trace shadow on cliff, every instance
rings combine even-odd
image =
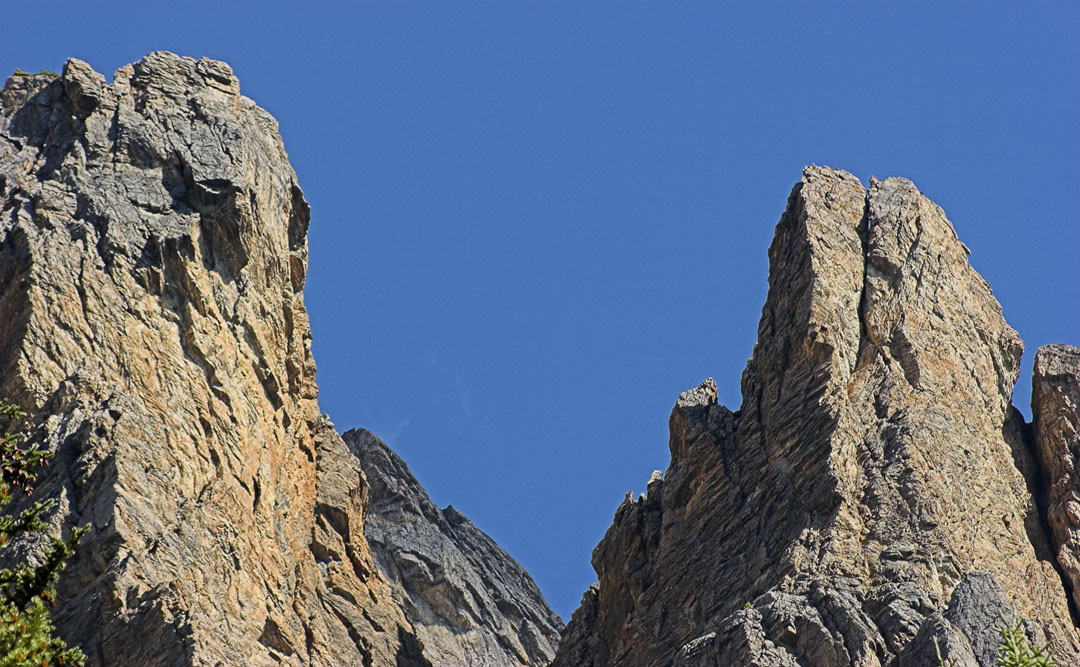
[[[1049,492],[1047,476],[1039,463],[1033,425],[1027,422],[1015,406],[1010,405],[1008,414],[1002,430],[1005,440],[1008,444],[1017,470],[1022,474],[1033,503],[1024,520],[1025,530],[1038,559],[1050,563],[1061,579],[1073,625],[1080,628],[1080,612],[1075,603],[1071,584],[1054,553],[1051,544],[1052,532],[1049,519]]]

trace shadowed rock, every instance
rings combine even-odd
[[[1080,475],[1077,464],[1080,453],[1080,348],[1063,345],[1047,345],[1039,349],[1035,359],[1032,396],[1032,408],[1035,445],[1044,475],[1044,492],[1047,496],[1047,514],[1055,554],[1069,584],[1075,605],[1080,606]]]
[[[377,567],[391,584],[396,599],[412,622],[423,645],[423,655],[436,667],[502,667],[547,665],[553,658],[563,623],[548,607],[529,574],[500,547],[453,507],[438,509],[402,460],[371,432],[359,429],[343,433],[343,439],[361,462],[370,485],[370,507],[364,529]]]

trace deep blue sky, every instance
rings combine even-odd
[[[322,406],[341,430],[362,425],[383,436],[403,455],[437,503],[458,506],[528,568],[557,612],[567,618],[594,576],[588,559],[627,489],[642,491],[651,470],[667,467],[667,416],[678,392],[714,375],[724,404],[739,407],[739,377],[751,350],[766,289],[768,243],[790,188],[808,162],[842,167],[861,177],[907,176],[944,208],[1028,346],[1016,400],[1027,414],[1030,362],[1037,345],[1080,340],[1080,4],[568,4],[52,3],[3,0],[0,10],[0,71],[61,69],[67,56],[82,58],[106,75],[156,49],[229,61],[245,93],[275,115],[313,212],[307,301],[313,324]]]

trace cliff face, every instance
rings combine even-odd
[[[529,574],[502,549],[453,507],[438,509],[401,459],[370,431],[354,430],[342,434],[345,442],[361,462],[370,486],[370,506],[364,528],[377,567],[391,584],[395,598],[413,623],[424,648],[424,655],[436,667],[506,667],[547,665],[553,658],[563,623],[549,608]]]
[[[309,212],[271,117],[245,97],[225,64],[158,53],[118,71],[111,85],[81,61],[69,61],[61,77],[12,77],[0,95],[0,393],[27,409],[31,437],[57,453],[36,495],[58,499],[50,518],[56,530],[92,526],[60,583],[56,620],[64,636],[87,651],[90,665],[543,665],[554,655],[560,626],[525,571],[457,511],[436,508],[400,459],[367,431],[340,437],[319,410],[303,291]],[[1030,428],[1009,403],[1023,346],[940,209],[902,178],[862,185],[846,172],[811,167],[792,193],[770,249],[770,287],[737,413],[720,406],[712,380],[681,394],[670,417],[671,466],[649,480],[646,496],[626,499],[592,557],[599,579],[567,626],[553,664],[561,666],[851,665],[896,667],[936,664],[938,652],[961,667],[993,665],[1000,615],[1023,620],[1033,642],[1050,641],[1059,664],[1080,664],[1076,604],[1080,604],[1080,487],[1075,464],[1080,446],[1080,350],[1050,345],[1037,354]]]
[[[1077,470],[1077,462],[1080,457],[1080,348],[1061,345],[1047,345],[1038,350],[1035,360],[1032,398],[1034,439],[1044,474],[1044,488],[1039,490],[1044,494],[1055,555],[1067,578],[1075,605],[1080,608],[1080,475]]]
[[[1022,419],[1010,402],[1023,346],[984,281],[968,264],[966,250],[942,211],[905,179],[872,180],[868,190],[846,172],[811,166],[794,188],[770,249],[770,286],[753,355],[742,378],[743,405],[736,414],[717,404],[712,380],[680,396],[670,418],[671,463],[663,476],[655,474],[642,498],[627,497],[592,557],[600,582],[588,591],[566,630],[554,665],[936,665],[933,639],[959,665],[993,665],[998,613],[1027,620],[1032,639],[1050,641],[1061,664],[1080,664],[1080,643],[1070,610],[1066,583],[1058,571],[1034,497],[1040,477]],[[1060,450],[1077,433],[1052,416],[1041,428]],[[1076,489],[1071,466],[1060,486]],[[1075,545],[1074,530],[1056,538]]]
[[[65,636],[85,649],[91,665],[339,664],[389,664],[416,651],[411,627],[375,570],[361,529],[367,490],[356,461],[318,409],[309,327],[303,301],[309,212],[271,117],[239,92],[238,83],[225,64],[157,53],[117,71],[111,86],[85,64],[71,59],[60,78],[14,76],[4,90],[0,137],[3,217],[0,221],[0,339],[3,345],[0,393],[28,408],[38,437],[58,453],[42,492],[58,498],[56,524],[93,526],[61,583],[58,624]]]
[[[117,71],[112,85],[81,61],[69,60],[61,77],[13,76],[3,90],[0,126],[0,393],[28,410],[31,436],[57,452],[38,494],[59,499],[52,517],[55,529],[92,526],[60,583],[57,623],[64,637],[85,649],[91,665],[428,665],[412,624],[373,564],[363,526],[369,492],[359,462],[319,410],[303,289],[307,264],[308,209],[271,116],[239,93],[239,84],[226,64],[157,53]],[[539,629],[540,653],[524,648],[528,660],[551,650],[553,625]],[[533,611],[550,613],[537,594]]]

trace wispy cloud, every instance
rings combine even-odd
[[[389,445],[394,446],[396,440],[410,427],[410,420],[406,419],[401,419],[395,423],[392,427],[388,427],[376,429],[371,429],[373,433],[378,436]]]

